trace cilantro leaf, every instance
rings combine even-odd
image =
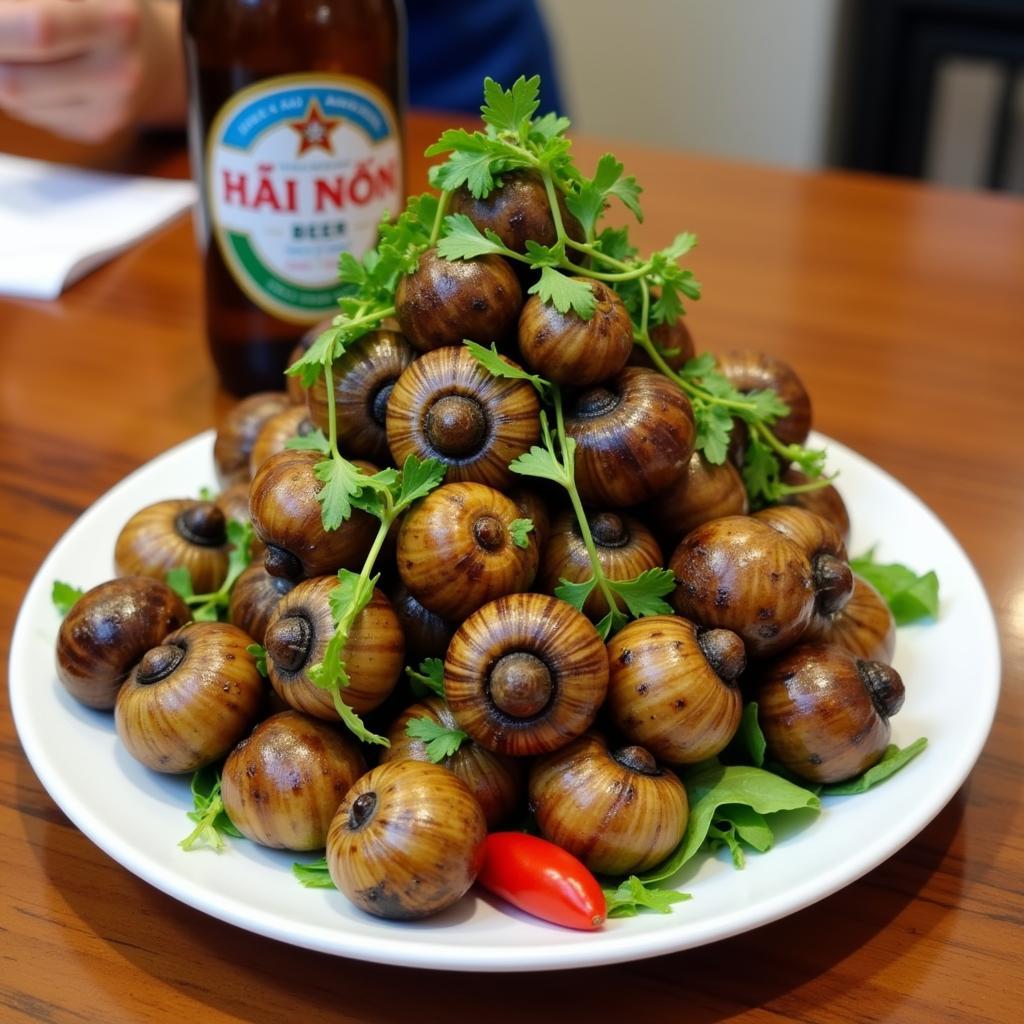
[[[323,888],[332,889],[336,888],[329,872],[326,856],[308,863],[294,862],[292,866],[292,872],[296,879],[306,888]]]
[[[779,461],[769,447],[762,442],[756,435],[751,434],[747,441],[741,475],[751,503],[755,505],[776,502],[781,496],[780,486],[781,482]]]
[[[550,450],[534,445],[525,453],[514,460],[509,465],[510,470],[519,475],[548,479],[563,486],[567,485],[568,479],[565,469]]]
[[[567,131],[571,124],[569,118],[551,112],[534,120],[530,127],[530,136],[536,140],[545,143],[549,143],[561,136]]]
[[[688,900],[692,898],[690,894],[674,890],[649,887],[635,875],[631,875],[615,888],[607,888],[603,890],[606,899],[607,917],[611,918],[635,916],[643,909],[650,910],[664,914],[671,913],[674,904]]]
[[[411,719],[406,725],[406,734],[425,743],[427,755],[433,763],[438,763],[453,755],[469,737],[464,731],[457,729],[450,729],[428,718],[421,717]]]
[[[890,607],[897,625],[902,626],[926,619],[937,619],[939,612],[939,582],[935,571],[930,571],[920,576],[906,566],[898,563],[882,564],[875,559],[874,548],[865,554],[849,560],[851,569],[874,587]]]
[[[322,507],[321,513],[324,529],[335,530],[352,514],[352,499],[359,495],[366,483],[366,478],[356,466],[344,459],[329,458],[317,463],[314,469],[316,477],[325,485],[317,495]]]
[[[631,580],[607,580],[608,586],[624,600],[632,616],[636,618],[649,615],[673,614],[673,608],[661,598],[673,591],[676,585],[674,574],[670,571],[662,568],[650,568]]]
[[[292,450],[314,450],[326,455],[330,455],[330,447],[328,439],[319,428],[305,435],[297,436],[288,439],[285,443],[285,448]]]
[[[645,882],[663,881],[674,875],[695,855],[705,841],[720,806],[737,804],[745,805],[762,815],[778,811],[804,808],[817,809],[821,806],[818,797],[808,790],[760,768],[744,766],[727,766],[712,762],[698,766],[684,778],[690,805],[690,812],[685,833],[679,846],[662,864],[641,876]]]
[[[253,527],[251,523],[232,519],[227,522],[226,527],[227,540],[231,546],[228,552],[228,570],[225,579],[220,588],[226,598],[241,574],[250,565],[252,558],[251,550],[255,536]]]
[[[178,566],[169,570],[165,575],[165,581],[171,589],[186,601],[195,595],[190,570],[184,566]]]
[[[267,655],[266,648],[262,645],[258,643],[252,643],[246,647],[246,651],[253,657],[258,671],[265,679],[268,675],[267,668]]]
[[[232,823],[226,813],[221,796],[221,778],[219,768],[209,765],[196,771],[191,778],[190,786],[194,807],[192,811],[186,812],[189,819],[197,823],[195,829],[178,844],[183,850],[190,851],[198,841],[205,843],[218,852],[224,849],[223,835],[244,839],[243,835]]]
[[[489,350],[476,342],[466,340],[464,344],[476,361],[493,376],[509,379],[525,380],[529,382],[543,395],[550,386],[550,382],[535,374],[531,374],[503,356],[498,352],[493,342]]]
[[[445,699],[444,682],[444,665],[441,658],[429,658],[423,660],[416,670],[406,666],[405,671],[410,680],[412,691],[418,697],[431,693]]]
[[[509,90],[505,90],[489,76],[484,79],[483,87],[485,103],[480,107],[483,121],[497,132],[510,132],[525,140],[529,122],[539,106],[540,75],[534,75],[528,79],[521,75],[513,84]]]
[[[75,604],[83,595],[84,591],[60,580],[54,580],[51,592],[51,599],[61,617],[64,618]]]
[[[559,579],[559,584],[554,591],[554,596],[568,603],[581,612],[585,602],[597,584],[596,576],[592,576],[587,580],[580,582],[573,582],[563,578]]]
[[[440,485],[447,471],[447,466],[439,460],[431,458],[421,460],[410,453],[405,460],[398,481],[398,493],[394,502],[396,511],[403,509],[430,493]]]
[[[448,261],[473,259],[480,256],[491,254],[505,255],[509,251],[493,230],[487,229],[486,235],[481,232],[466,214],[449,214],[444,221],[444,232],[437,244],[437,251],[440,256]]]
[[[540,269],[545,266],[558,267],[565,258],[565,252],[564,245],[560,242],[550,246],[543,246],[533,240],[526,240],[526,256],[532,269]]]
[[[722,465],[727,458],[733,424],[733,420],[728,411],[720,405],[694,404],[694,410],[696,425],[696,434],[695,447],[702,452],[708,462],[715,465]]]
[[[623,166],[611,153],[606,153],[600,159],[592,179],[583,181],[578,192],[566,197],[566,206],[580,221],[589,239],[592,235],[597,221],[603,212],[611,195],[619,198],[641,222],[643,217],[639,203],[639,195],[642,190],[633,177],[622,178]]]
[[[549,266],[543,266],[539,280],[527,290],[531,294],[536,294],[546,303],[553,305],[559,312],[566,314],[571,310],[583,320],[590,320],[596,309],[596,302],[588,279],[572,278]]]
[[[895,745],[888,746],[879,762],[856,778],[842,782],[824,786],[821,792],[822,796],[834,796],[860,794],[888,778],[906,765],[927,747],[927,738],[922,737],[902,749]]]
[[[532,520],[528,518],[519,518],[512,521],[508,526],[509,533],[514,544],[518,547],[524,549],[529,546],[529,533],[534,530],[534,524]]]

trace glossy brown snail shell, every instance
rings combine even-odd
[[[169,499],[149,505],[135,513],[122,528],[115,543],[114,556],[115,572],[120,576],[144,575],[163,580],[171,569],[182,567],[189,570],[194,591],[198,594],[216,591],[227,575],[229,546],[227,541],[225,516],[214,502],[183,499]]]
[[[290,710],[273,715],[259,724],[248,737],[241,740],[227,757],[221,775],[221,795],[228,818],[249,839],[267,847],[300,851],[323,849],[330,824],[348,789],[368,769],[356,739],[321,721]]]
[[[392,606],[397,616],[406,641],[406,660],[414,667],[427,658],[444,658],[448,645],[456,627],[447,620],[425,608],[400,580],[389,592]]]
[[[115,725],[119,737],[132,757],[157,772],[187,773],[223,758],[257,721],[264,709],[265,685],[252,656],[246,650],[253,640],[234,625],[217,622],[192,622],[168,635],[160,645],[149,650],[138,662],[118,694],[115,709]]]
[[[896,624],[888,605],[875,588],[867,581],[855,574],[852,595],[841,608],[829,615],[816,615],[802,637],[802,642],[836,644],[862,659],[891,663],[896,647]]]
[[[815,489],[784,496],[779,504],[798,506],[816,514],[830,522],[838,531],[844,542],[848,543],[850,534],[850,518],[845,502],[834,485],[828,484]],[[781,480],[784,484],[800,486],[810,482],[811,478],[795,467],[789,467],[781,475]]]
[[[610,512],[588,512],[588,521],[604,576],[613,581],[628,580],[651,568],[660,568],[663,564],[662,552],[652,533],[639,519]],[[565,509],[555,517],[549,539],[543,550],[537,588],[553,594],[562,579],[579,583],[593,577],[593,568],[573,510]],[[582,612],[593,621],[599,621],[609,610],[607,600],[596,586],[583,605]]]
[[[283,392],[262,392],[248,396],[232,406],[219,423],[215,440],[213,454],[218,480],[222,488],[250,479],[249,458],[257,436],[264,423],[274,415],[287,409],[293,403],[287,393]]]
[[[250,492],[250,511],[255,534],[266,544],[265,565],[269,572],[295,581],[336,572],[339,568],[360,569],[377,532],[377,519],[357,508],[336,530],[326,531],[323,527],[320,503],[316,497],[324,484],[315,476],[315,467],[324,457],[315,451],[285,450],[269,458],[254,477]],[[376,469],[366,463],[354,463],[364,472],[372,474]]]
[[[782,443],[802,445],[808,437],[812,423],[812,409],[810,396],[801,379],[789,364],[777,357],[753,350],[732,350],[715,356],[719,370],[738,391],[743,392],[758,390],[773,390],[789,407],[789,412],[775,421],[770,429]]]
[[[684,471],[694,445],[695,430],[692,406],[677,386],[662,375],[640,367],[627,367],[604,385],[591,388],[577,395],[566,412],[566,433],[576,441],[575,466],[576,485],[585,503],[597,507],[623,507],[649,500],[670,486]]]
[[[801,637],[815,611],[815,589],[811,561],[799,546],[768,525],[748,516],[729,516],[700,525],[684,537],[668,563],[678,582],[670,601],[679,614],[703,626],[729,629],[741,636],[750,657],[766,657],[785,649]]]
[[[503,489],[515,478],[507,465],[540,440],[539,402],[534,388],[528,382],[491,376],[464,347],[447,347],[426,354],[410,365],[396,382],[388,404],[387,437],[395,464],[401,466],[410,453],[421,459],[437,458],[447,466],[446,482],[472,481]]]
[[[360,778],[350,789],[332,821],[327,840],[326,858],[333,883],[359,908],[372,915],[395,920],[410,920],[429,916],[457,902],[472,885],[481,866],[486,823],[482,810],[464,783],[456,775],[439,765],[411,760],[387,761]]]
[[[880,662],[861,660],[836,645],[801,644],[765,665],[755,679],[759,722],[767,744],[768,756],[802,779],[823,784],[839,782],[857,776],[880,761],[890,741],[889,718],[898,712],[904,700],[904,686],[897,671]]]
[[[747,492],[739,472],[730,461],[712,465],[700,451],[693,451],[684,472],[647,506],[648,519],[661,538],[670,545],[674,545],[693,528],[711,520],[725,516],[746,514],[749,506]]]
[[[309,677],[309,669],[322,662],[326,647],[336,628],[328,596],[339,585],[336,576],[324,576],[301,582],[280,601],[267,627],[264,643],[267,653],[267,671],[273,689],[287,704],[295,709],[325,720],[337,720],[339,716],[330,693],[316,685]],[[343,701],[360,715],[378,707],[393,690],[404,665],[404,638],[397,618],[385,596],[376,589],[370,602],[355,619],[342,655],[351,683],[340,691]]]
[[[563,313],[537,295],[531,296],[523,306],[518,323],[519,350],[523,360],[531,370],[556,383],[578,387],[588,387],[612,377],[624,367],[633,349],[633,326],[623,302],[610,286],[590,278],[572,278],[589,286],[595,300],[595,310],[590,319],[584,320],[573,309]]]
[[[164,637],[191,620],[191,613],[180,597],[164,582],[148,577],[123,577],[94,586],[78,600],[61,622],[56,645],[56,663],[58,678],[75,699],[89,707],[104,710],[113,710],[118,692],[133,666],[149,649],[160,644]]]
[[[347,456],[388,464],[391,459],[386,430],[386,421],[389,399],[395,383],[417,354],[404,336],[396,331],[380,328],[358,339],[333,363],[332,377],[334,388],[338,444]],[[314,423],[327,435],[329,431],[329,413],[325,378],[321,374],[307,392],[307,402],[310,415]]]
[[[852,593],[854,582],[843,539],[835,527],[825,519],[799,506],[770,506],[754,514],[754,518],[768,525],[798,545],[810,559],[816,595],[816,611],[823,615],[830,615],[842,608]]]
[[[295,437],[305,437],[314,432],[315,427],[304,405],[294,405],[272,417],[264,424],[256,438],[250,457],[250,478],[254,477],[262,465],[273,455],[285,450],[287,443]]]
[[[559,748],[584,732],[592,724],[607,691],[608,665],[604,645],[592,624],[572,606],[556,598],[537,594],[512,594],[485,605],[467,619],[453,637],[446,656],[444,682],[446,697],[460,727],[489,750],[514,756],[542,753]]]
[[[505,259],[496,255],[486,255],[467,260],[445,260],[432,248],[421,254],[416,271],[400,277],[395,294],[396,315],[403,334],[416,349],[425,352],[471,340],[487,345],[512,335],[522,304],[522,289],[516,274]]]
[[[526,590],[532,583],[537,570],[539,555],[537,540],[528,533],[525,548],[514,543],[509,526],[522,515],[513,501],[496,489],[477,483],[451,483],[442,485],[417,504],[404,517],[399,531],[396,554],[399,573],[404,584],[424,607],[446,619],[460,621],[487,602],[505,594]]]
[[[522,762],[492,752],[471,740],[465,740],[454,753],[438,763],[453,772],[465,783],[483,810],[489,828],[493,829],[508,819],[518,808],[525,789]],[[458,723],[444,700],[436,696],[430,696],[410,706],[394,721],[387,734],[392,745],[381,753],[381,762],[407,758],[420,761],[430,761],[425,742],[407,735],[407,725],[412,719],[425,718],[449,730],[459,729]]]
[[[531,488],[523,486],[515,486],[509,489],[505,489],[505,493],[513,500],[519,509],[521,517],[530,520],[533,524],[531,535],[535,537],[539,546],[543,548],[550,534],[551,527],[549,507],[549,503],[541,493]]]
[[[667,365],[674,370],[679,370],[696,355],[695,345],[690,331],[685,319],[679,316],[673,323],[653,325],[649,330],[649,336]],[[644,349],[636,345],[629,359],[629,365],[643,366],[655,370],[654,362]]]
[[[263,643],[267,626],[280,600],[293,589],[295,583],[282,577],[274,577],[267,573],[262,563],[255,563],[244,570],[235,582],[230,595],[228,611],[228,621],[242,629],[259,644]]]
[[[563,748],[538,759],[530,769],[529,799],[542,835],[580,859],[593,872],[618,877],[648,870],[662,862],[682,840],[688,817],[688,803],[685,786],[671,770],[659,767],[650,752],[638,746],[628,746],[612,752],[603,737],[591,731]]]
[[[723,629],[703,630],[680,616],[665,615],[645,617],[627,624],[608,643],[610,678],[608,696],[605,707],[617,729],[632,742],[643,746],[659,758],[674,764],[692,764],[717,755],[726,747],[738,729],[742,713],[742,698],[736,681],[746,664],[744,645],[739,635]]]
[[[495,232],[507,248],[525,255],[527,241],[533,241],[542,246],[552,246],[558,239],[549,201],[543,180],[534,170],[521,169],[502,174],[499,184],[484,198],[476,198],[465,185],[452,192],[449,209],[451,213],[463,213],[483,232],[490,230]],[[562,222],[568,236],[575,241],[584,242],[585,234],[579,220],[567,210],[562,196],[558,193],[558,204]]]

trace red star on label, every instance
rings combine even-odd
[[[297,155],[300,156],[312,149],[321,149],[330,155],[334,155],[331,132],[336,129],[341,122],[337,120],[328,119],[324,117],[315,98],[310,103],[304,120],[291,122],[289,126],[300,135],[300,142]]]

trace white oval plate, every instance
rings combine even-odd
[[[906,844],[937,814],[965,780],[988,735],[997,701],[1000,675],[996,628],[987,597],[966,555],[936,516],[897,481],[855,453],[821,436],[811,440],[829,448],[829,467],[838,471],[854,525],[851,551],[859,553],[877,542],[879,559],[938,571],[943,601],[938,623],[900,629],[895,664],[907,684],[906,705],[893,720],[893,741],[901,745],[927,735],[928,749],[895,777],[863,796],[827,799],[822,813],[786,830],[767,855],[750,854],[745,870],[735,871],[724,855],[696,859],[677,880],[694,897],[668,915],[648,914],[609,922],[599,933],[580,933],[544,924],[472,892],[448,912],[416,924],[389,923],[362,914],[336,891],[303,889],[288,870],[295,857],[236,839],[220,856],[206,849],[184,854],[176,844],[192,828],[184,813],[191,806],[187,779],[156,775],[132,760],[118,744],[110,715],[80,707],[64,690],[52,669],[59,618],[49,598],[55,578],[86,588],[111,578],[113,543],[122,524],[140,507],[159,499],[197,494],[201,485],[213,486],[211,431],[161,455],[126,478],[87,510],[54,547],[31,585],[15,626],[10,663],[11,702],[17,729],[32,766],[56,803],[92,841],[132,872],[172,896],[215,917],[260,934],[319,951],[395,965],[456,970],[517,971],[592,966],[669,953],[735,935],[804,908],[857,879]]]

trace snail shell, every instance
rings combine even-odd
[[[567,413],[566,432],[576,441],[575,468],[577,488],[585,503],[598,507],[621,507],[640,503],[663,491],[682,475],[694,446],[695,430],[692,406],[677,386],[662,375],[640,367],[627,367],[605,385],[579,393]]]
[[[529,297],[520,314],[518,329],[519,350],[526,364],[535,372],[560,384],[587,387],[612,377],[622,369],[633,350],[633,326],[623,302],[609,285],[587,278],[573,278],[588,285],[596,301],[595,311],[590,319],[584,320],[573,310],[562,313],[536,295]]]
[[[258,434],[250,455],[250,478],[254,477],[262,465],[273,455],[285,450],[287,442],[296,437],[305,437],[314,432],[315,427],[304,405],[294,405],[268,419]]]
[[[264,707],[264,681],[247,649],[252,639],[235,626],[217,622],[192,622],[173,632],[159,645],[146,652],[120,690],[115,707],[115,724],[118,735],[132,757],[155,771],[170,773],[190,772],[223,758],[257,721]]]
[[[358,508],[336,530],[324,531],[317,495],[323,486],[315,474],[315,465],[324,458],[316,451],[286,450],[268,458],[254,477],[250,492],[250,510],[255,533],[266,545],[265,565],[270,574],[296,580],[337,572],[338,568],[360,569],[377,532],[377,519]],[[375,468],[366,463],[356,463],[363,472],[374,473]]]
[[[702,630],[681,616],[649,616],[629,623],[608,642],[610,676],[607,709],[616,727],[632,742],[647,748],[657,757],[674,764],[692,764],[717,755],[727,746],[739,727],[742,711],[742,699],[736,680],[746,665],[744,644],[738,635],[725,629]]]
[[[588,513],[588,521],[605,578],[613,581],[633,579],[643,571],[663,566],[663,555],[652,533],[638,519],[610,512]],[[553,593],[562,578],[572,582],[582,582],[592,577],[593,569],[573,511],[567,508],[555,518],[549,540],[544,549],[539,577],[539,589]],[[599,621],[609,610],[607,601],[596,586],[591,592],[582,608],[583,613],[593,621]]]
[[[896,670],[879,662],[861,660],[836,645],[801,644],[764,666],[757,678],[758,721],[766,739],[768,755],[798,777],[817,783],[835,783],[857,776],[880,761],[890,741],[889,718],[898,712],[904,700],[904,686]]]
[[[539,557],[537,540],[528,534],[526,548],[515,545],[508,527],[521,516],[518,506],[499,491],[478,483],[449,483],[438,488],[412,508],[403,519],[397,542],[397,562],[402,581],[422,605],[443,618],[458,622],[490,600],[505,594],[525,590],[534,581]]]
[[[400,623],[406,642],[406,656],[410,665],[417,665],[426,658],[444,658],[449,642],[455,630],[455,626],[424,607],[411,593],[405,585],[399,582],[390,593],[391,603]]]
[[[300,851],[322,849],[325,845],[329,826],[348,789],[367,769],[357,741],[326,724],[289,709],[262,721],[249,736],[239,742],[225,761],[221,777],[221,796],[229,819],[247,838],[264,846]]]
[[[212,502],[173,499],[158,502],[145,507],[130,518],[117,537],[114,553],[115,572],[120,576],[144,575],[163,580],[171,569],[181,566],[189,570],[195,594],[214,592],[226,578],[228,564],[228,549],[225,517],[220,508]]]
[[[66,688],[81,704],[103,710],[113,710],[118,692],[134,664],[151,648],[160,644],[164,637],[191,620],[191,613],[180,597],[164,582],[148,577],[122,577],[96,586],[84,594],[65,616],[58,633],[56,649],[57,675]]]
[[[608,663],[604,645],[590,621],[565,601],[539,594],[512,594],[490,602],[468,618],[454,635],[446,655],[444,683],[447,700],[461,728],[489,750],[508,755],[537,754],[557,749],[583,733],[593,723],[608,686]]]
[[[521,762],[493,753],[472,740],[462,742],[457,751],[439,763],[457,775],[467,786],[483,810],[489,828],[493,829],[509,818],[518,808],[524,788]],[[417,718],[425,718],[450,730],[459,728],[457,721],[444,700],[435,696],[430,696],[406,709],[394,722],[387,733],[391,746],[382,751],[381,762],[405,759],[430,761],[425,743],[408,735],[406,728],[410,721]]]
[[[850,533],[850,520],[848,510],[838,490],[831,483],[822,487],[786,496],[782,499],[781,504],[798,506],[816,514],[827,520],[836,528],[844,542],[848,542]],[[782,472],[781,479],[783,483],[797,486],[809,483],[811,478],[793,466]]]
[[[329,597],[338,584],[336,576],[325,576],[303,581],[281,599],[267,627],[265,638],[268,676],[275,691],[286,703],[295,709],[325,720],[337,720],[338,716],[330,693],[316,685],[309,677],[309,669],[323,661],[327,645],[336,630]],[[404,638],[398,620],[387,599],[380,591],[375,590],[371,601],[356,617],[342,653],[351,683],[341,691],[343,701],[360,715],[383,703],[394,688],[404,665]]]
[[[255,564],[247,568],[236,580],[231,592],[228,611],[228,620],[245,632],[259,644],[263,644],[267,626],[281,598],[292,590],[295,584],[289,580],[269,575],[262,564]]]
[[[446,482],[474,481],[504,490],[515,477],[507,465],[540,440],[539,403],[535,390],[528,382],[491,376],[464,347],[446,347],[426,354],[411,364],[396,382],[388,404],[387,427],[388,442],[396,465],[402,465],[408,455],[441,460],[447,467]]]
[[[258,434],[264,423],[274,415],[287,409],[291,403],[289,396],[283,392],[260,392],[243,399],[232,406],[219,424],[214,446],[214,461],[220,486],[225,488],[234,483],[249,481],[249,457]]]
[[[438,765],[410,760],[387,761],[360,778],[350,789],[331,823],[327,841],[326,858],[333,883],[357,906],[369,914],[396,920],[411,920],[431,915],[457,902],[472,885],[481,866],[486,824],[482,810],[464,783],[455,774]]]
[[[841,608],[829,615],[816,615],[801,639],[805,642],[833,644],[842,647],[861,659],[891,663],[896,643],[896,627],[894,618],[886,602],[870,583],[854,574],[853,591],[849,599]]]
[[[402,333],[382,328],[371,332],[356,341],[333,363],[332,376],[334,386],[338,442],[342,450],[351,456],[385,464],[391,460],[386,431],[387,409],[394,384],[417,355]],[[325,378],[320,375],[309,390],[307,400],[310,415],[314,423],[326,434],[330,428]]]
[[[620,876],[648,870],[663,861],[681,841],[689,815],[686,789],[674,773],[658,766],[653,756],[641,747],[631,746],[611,753],[603,737],[589,732],[567,746],[537,760],[531,769],[529,783],[530,802],[542,835],[580,859],[592,872]]]

